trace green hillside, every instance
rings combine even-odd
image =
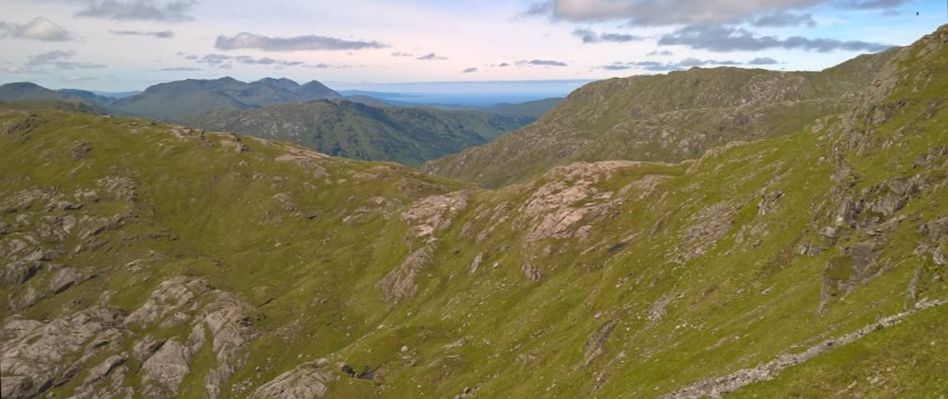
[[[862,56],[820,72],[784,72],[726,67],[709,69],[697,68],[660,75],[617,78],[591,83],[570,94],[563,102],[535,123],[488,145],[477,147],[427,163],[425,171],[448,177],[472,181],[491,187],[526,181],[538,176],[551,167],[579,161],[621,160],[680,161],[699,157],[706,150],[732,142],[754,140],[788,134],[799,130],[821,117],[836,114],[852,106],[862,88],[868,85],[891,54],[887,53]]]
[[[227,131],[292,142],[332,155],[363,160],[393,161],[409,165],[418,165],[426,161],[459,151],[468,147],[489,142],[501,134],[515,130],[533,121],[528,117],[495,115],[491,113],[472,111],[451,111],[423,108],[376,106],[346,101],[325,100],[305,103],[280,105],[236,111],[224,111],[212,112],[189,120],[189,124],[217,131]]]
[[[948,390],[948,348],[944,332],[948,294],[948,26],[910,46],[887,53],[865,86],[853,88],[842,113],[788,107],[815,118],[804,126],[786,119],[778,133],[761,133],[758,140],[715,147],[697,159],[679,162],[618,161],[582,162],[556,166],[523,183],[493,190],[432,176],[402,166],[329,157],[295,145],[133,119],[51,110],[0,109],[0,234],[3,397],[360,398],[616,398],[751,397],[940,397]],[[539,123],[550,123],[573,105],[570,99]],[[780,106],[787,95],[774,93],[759,106]],[[689,99],[698,105],[706,95],[698,91]]]

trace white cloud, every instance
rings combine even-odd
[[[173,22],[190,21],[194,19],[190,14],[193,7],[197,4],[197,0],[177,0],[164,2],[152,0],[89,0],[87,6],[75,15],[84,17],[103,18],[115,20],[132,21],[136,20]]]
[[[325,36],[311,35],[288,37],[272,37],[243,32],[231,37],[223,36],[218,36],[215,47],[221,50],[250,49],[256,49],[275,52],[286,51],[327,50],[351,50],[384,48],[388,46],[372,41],[348,40]]]
[[[61,26],[45,18],[38,17],[25,24],[5,23],[0,21],[0,37],[6,37],[46,41],[66,41],[73,40],[73,35]]]

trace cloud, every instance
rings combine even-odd
[[[844,41],[822,38],[812,39],[796,36],[781,39],[773,36],[760,36],[742,28],[733,28],[721,26],[688,26],[662,36],[658,41],[658,45],[682,45],[694,49],[700,49],[718,52],[739,51],[757,51],[775,48],[821,52],[829,52],[837,50],[875,52],[884,50],[892,46],[883,44],[860,41]]]
[[[674,52],[667,50],[654,50],[646,54],[648,56],[670,56],[674,55]]]
[[[342,68],[346,68],[349,66],[335,66],[322,63],[314,64],[310,64],[300,61],[295,61],[279,59],[275,59],[270,57],[255,57],[243,55],[236,56],[224,54],[212,53],[201,56],[192,54],[178,53],[179,56],[186,60],[193,61],[200,64],[204,64],[214,68],[229,69],[235,64],[263,66],[271,66],[279,68],[288,67],[300,67],[316,69]],[[188,66],[162,70],[187,71]]]
[[[375,41],[348,40],[325,36],[311,35],[288,37],[271,37],[244,32],[231,37],[220,35],[216,40],[215,47],[221,50],[254,49],[273,52],[300,51],[345,50],[374,49],[383,48],[388,46]]]
[[[543,1],[545,2],[535,3],[530,5],[520,16],[523,17],[536,16],[540,16],[552,14],[554,10],[553,8],[554,2],[550,1]]]
[[[147,31],[125,30],[111,30],[111,33],[116,35],[131,36],[148,36],[156,38],[174,38],[174,32],[169,30],[167,31]]]
[[[167,67],[169,68],[164,68],[160,69],[160,71],[171,72],[186,72],[201,71],[204,69],[192,67]]]
[[[643,40],[644,38],[640,36],[628,34],[612,33],[599,34],[587,29],[577,29],[572,32],[573,35],[578,37],[585,43],[616,42],[620,43]]]
[[[470,67],[463,70],[462,73],[473,73],[478,72],[478,68],[472,67]]]
[[[532,5],[526,15],[546,15],[554,19],[578,22],[625,20],[631,25],[644,26],[662,26],[683,24],[737,23],[762,14],[808,7],[827,2],[832,0],[745,0],[741,1],[725,0],[549,0]]]
[[[391,56],[396,57],[413,57],[415,56],[411,53],[401,52],[395,52],[391,53]]]
[[[779,62],[772,58],[766,57],[757,57],[747,63],[750,65],[772,65],[779,64],[777,63]]]
[[[518,66],[547,66],[564,67],[569,65],[563,61],[550,60],[532,59],[534,60],[525,60],[517,61],[516,64]]]
[[[441,56],[437,55],[437,54],[432,52],[417,58],[419,60],[445,60],[448,58]]]
[[[869,9],[890,9],[899,6],[908,2],[908,0],[850,0],[844,4],[844,7],[856,9],[868,10]]]
[[[86,8],[79,11],[76,15],[86,17],[101,18],[124,21],[141,20],[172,22],[192,21],[193,17],[189,14],[197,3],[197,0],[176,0],[160,2],[155,0],[90,0]]]
[[[57,50],[39,54],[29,57],[26,63],[21,66],[7,67],[3,70],[10,73],[43,73],[52,70],[81,70],[106,68],[106,66],[101,64],[78,62],[72,60],[76,54],[74,51],[67,51]]]
[[[816,22],[810,14],[801,14],[789,12],[777,12],[774,13],[763,15],[752,21],[752,25],[759,27],[784,27],[803,26],[812,27],[816,26]]]
[[[223,67],[235,63],[247,65],[261,65],[284,66],[301,66],[305,64],[300,61],[291,61],[269,58],[271,57],[253,57],[244,55],[238,56],[233,56],[222,54],[208,54],[201,57],[193,56],[187,56],[184,58],[195,60],[196,62],[206,64],[215,67]]]
[[[0,21],[0,38],[6,37],[44,41],[66,41],[73,40],[73,36],[67,30],[60,26],[45,18],[38,17],[25,24],[5,23]]]
[[[94,81],[99,80],[95,77],[85,76],[68,76],[63,79],[64,81],[71,82],[79,82]]]
[[[883,9],[895,7],[908,2],[908,0],[544,0],[529,6],[520,16],[545,16],[555,20],[578,22],[627,21],[631,26],[658,26],[708,24],[733,24],[752,21],[769,14],[778,14],[809,9],[818,6],[829,6],[854,9]]]
[[[316,64],[307,64],[303,65],[304,68],[319,69],[338,69],[347,68],[350,66],[335,66],[323,63],[320,63]]]
[[[634,62],[617,62],[610,64],[597,67],[597,69],[616,71],[634,69],[640,69],[649,71],[660,72],[678,70],[696,67],[713,65],[714,66],[730,66],[743,65],[739,62],[730,60],[717,60],[711,59],[705,60],[694,58],[686,58],[677,62],[640,61]]]

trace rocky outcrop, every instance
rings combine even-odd
[[[206,331],[210,332],[210,343],[218,366],[208,370],[205,379],[205,393],[210,398],[218,398],[222,387],[243,361],[242,350],[256,334],[252,326],[252,308],[235,295],[212,288],[206,280],[183,277],[175,277],[160,283],[146,303],[124,319],[126,324],[134,326],[155,326],[162,329],[172,328],[183,324],[191,326],[191,334],[186,344],[177,340],[169,340],[160,345],[152,338],[148,337],[134,345],[135,357],[143,357],[149,352],[154,352],[143,365],[151,371],[146,372],[148,393],[154,396],[172,396],[177,394],[178,385],[188,373],[191,359],[205,344]]]
[[[4,321],[2,354],[0,368],[3,376],[2,393],[3,398],[30,398],[66,382],[73,377],[89,358],[115,344],[121,333],[119,329],[121,314],[111,309],[95,307],[46,322],[18,319],[9,319]]]
[[[189,313],[196,312],[199,305],[196,298],[213,290],[205,279],[191,279],[182,276],[169,279],[159,284],[145,303],[129,315],[123,322],[127,325],[137,324],[144,327],[156,324],[161,328],[170,328],[190,320]]]
[[[329,362],[324,358],[319,360],[302,364],[282,374],[256,389],[249,398],[256,399],[316,399],[324,397],[328,391],[328,384],[338,378],[328,370]]]
[[[606,213],[615,203],[610,201],[617,193],[600,189],[597,185],[600,181],[609,179],[615,170],[639,165],[639,163],[624,161],[607,161],[595,163],[577,163],[555,168],[546,174],[543,179],[549,181],[533,191],[521,208],[519,222],[524,225],[528,231],[524,240],[524,246],[531,246],[538,241],[546,239],[561,239],[575,237],[579,231],[578,226],[582,220]],[[651,184],[645,184],[639,189],[647,189]]]
[[[387,274],[382,282],[382,286],[385,300],[390,302],[403,300],[412,296],[418,287],[416,281],[421,270],[428,266],[432,260],[432,256],[430,248],[424,247],[413,252],[396,268]]]
[[[212,340],[212,347],[218,366],[209,370],[205,378],[205,388],[208,398],[215,398],[219,396],[222,387],[230,377],[243,363],[243,350],[256,333],[252,327],[252,320],[251,311],[245,303],[233,294],[225,293],[218,293],[214,301],[204,307],[203,314],[203,321],[209,330]],[[203,337],[203,328],[199,334]]]
[[[583,349],[584,355],[583,367],[589,366],[593,361],[604,353],[605,344],[616,325],[616,320],[610,320],[602,325],[592,334],[587,339]]]
[[[402,219],[411,227],[410,236],[428,243],[432,243],[437,240],[435,234],[449,227],[455,217],[467,207],[468,193],[464,191],[460,191],[442,195],[433,195],[417,201],[401,214]]]
[[[165,342],[158,351],[146,360],[142,366],[142,390],[145,395],[152,397],[172,397],[178,394],[178,387],[190,371],[190,364],[193,354],[191,350],[176,340],[172,339]]]
[[[739,207],[731,202],[720,202],[702,210],[692,217],[692,224],[684,231],[680,242],[673,256],[676,262],[683,263],[704,254],[709,250],[731,229],[734,216]]]

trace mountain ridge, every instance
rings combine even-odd
[[[570,94],[565,100],[535,123],[487,145],[476,147],[428,163],[423,167],[428,172],[496,187],[535,177],[551,167],[569,162],[617,159],[663,161],[677,161],[699,157],[707,149],[733,141],[750,140],[792,132],[820,117],[835,114],[850,106],[858,94],[854,91],[866,84],[894,51],[859,57],[820,72],[783,72],[729,67],[692,69],[664,74],[610,79],[588,84]]]

